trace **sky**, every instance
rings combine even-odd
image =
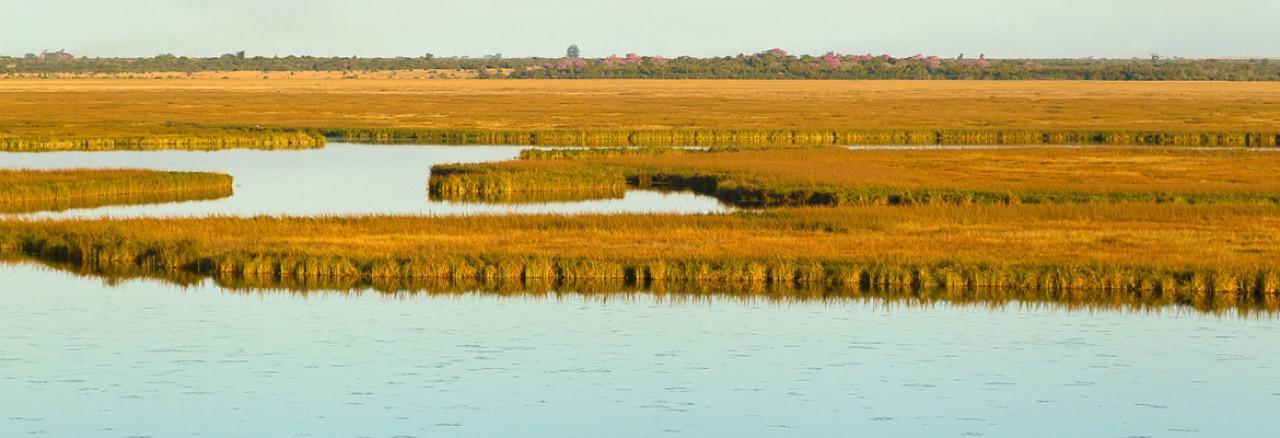
[[[753,53],[777,47],[793,53],[887,53],[895,56],[926,55],[1005,58],[1148,57],[1152,54],[1188,57],[1280,57],[1280,1],[1272,0],[707,0],[480,0],[460,1],[360,0],[0,0],[0,55],[15,56],[64,49],[80,57],[148,57],[163,53],[204,58],[245,49],[249,56],[283,56],[292,55],[384,57],[401,56],[480,56],[499,53],[507,57],[561,57],[570,43],[578,45],[584,58],[615,54],[719,56]]]

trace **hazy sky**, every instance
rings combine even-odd
[[[63,48],[78,56],[151,56],[167,52],[182,56],[213,56],[244,49],[249,55],[384,56],[459,55],[562,56],[567,45],[578,44],[586,58],[625,53],[707,56],[757,52],[778,46],[793,53],[887,53],[897,56],[924,54],[1002,57],[1132,57],[1159,53],[1166,56],[1280,56],[1280,1],[1276,0],[757,0],[487,0],[451,1],[366,0],[0,0],[0,54],[11,56]]]

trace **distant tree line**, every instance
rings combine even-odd
[[[149,58],[80,58],[51,60],[26,57],[0,57],[0,74],[81,73],[117,74],[126,73],[230,71],[259,71],[263,72],[318,71],[370,72],[424,69],[475,70],[480,78],[563,78],[778,79],[921,79],[1048,80],[1177,80],[1280,81],[1280,61],[1263,59],[1127,59],[968,59],[918,55],[901,58],[884,55],[827,53],[823,55],[790,55],[779,48],[758,53],[712,58],[644,56],[631,54],[601,58],[506,58],[496,55],[481,58],[437,57],[427,54],[421,57],[372,58],[291,56],[283,57],[246,57],[242,51],[213,58],[190,58],[164,54]],[[565,54],[578,54],[576,45]]]

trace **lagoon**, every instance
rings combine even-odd
[[[966,303],[817,294],[818,299],[792,299],[756,294],[706,294],[691,290],[579,290],[555,284],[550,292],[382,291],[357,283],[319,286],[305,293],[265,284],[225,286],[212,279],[188,278],[182,282],[85,276],[27,261],[0,262],[0,436],[710,436],[1273,436],[1280,427],[1280,322],[1267,310],[1071,305],[1019,301]],[[426,185],[432,163],[512,160],[522,147],[330,144],[322,150],[0,153],[0,167],[52,169],[73,167],[219,171],[235,176],[235,195],[218,200],[38,213],[29,217],[66,218],[223,215],[600,213],[609,212],[714,213],[731,209],[704,195],[632,190],[621,199],[529,204],[456,203],[429,199]]]
[[[146,151],[0,153],[0,168],[55,169],[80,168],[133,168],[172,171],[203,171],[228,173],[235,178],[234,195],[224,199],[163,204],[105,207],[29,214],[22,217],[63,219],[78,218],[193,216],[219,215],[249,217],[260,215],[287,215],[292,216],[385,214],[442,215],[537,213],[562,213],[571,214],[628,212],[651,213],[711,213],[731,210],[713,198],[688,192],[666,192],[647,190],[630,190],[621,198],[566,202],[511,204],[448,201],[429,199],[427,185],[432,165],[442,163],[469,163],[512,160],[528,147],[494,146],[374,145],[332,142],[321,149],[184,151],[176,150]]]
[[[1280,324],[1270,315],[1207,314],[1183,307],[1137,309],[1076,307],[1026,303],[972,305],[867,299],[777,300],[680,294],[551,292],[546,294],[384,292],[362,289],[295,293],[270,289],[228,291],[207,280],[184,286],[144,279],[103,281],[22,261],[0,266],[0,436],[795,436],[1273,436],[1280,422],[1273,414],[1280,403]]]

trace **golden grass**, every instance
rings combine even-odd
[[[199,134],[200,130],[221,126],[293,128],[392,128],[478,132],[597,131],[611,132],[700,130],[799,131],[847,131],[910,130],[994,132],[999,131],[1055,131],[1196,133],[1275,132],[1280,119],[1280,83],[999,81],[812,81],[608,80],[431,81],[406,79],[399,75],[390,79],[348,80],[325,78],[278,80],[161,79],[153,80],[81,79],[50,80],[13,79],[0,81],[0,138],[102,138]]]
[[[835,148],[647,154],[640,150],[614,156],[606,151],[589,151],[574,159],[559,159],[573,151],[527,153],[522,160],[494,163],[435,166],[430,183],[432,194],[460,196],[514,197],[520,193],[597,190],[604,188],[615,190],[630,185],[671,184],[692,186],[696,190],[740,206],[947,203],[966,203],[1219,202],[1280,204],[1280,180],[1274,176],[1280,167],[1280,152],[1222,149],[1090,147],[1084,148],[1020,148],[938,150],[904,150]]]
[[[0,138],[0,151],[13,152],[144,150],[178,149],[187,150],[214,150],[238,148],[265,149],[305,149],[322,147],[327,143],[323,136],[298,132],[287,133],[261,132],[228,132],[225,130],[203,129],[196,135],[171,134],[124,137],[88,137],[68,136],[33,138]]]
[[[236,276],[278,278],[414,278],[548,280],[619,279],[632,282],[707,281],[731,284],[820,285],[855,290],[893,286],[968,290],[988,288],[1020,288],[1050,295],[1087,297],[1091,294],[1156,297],[1186,303],[1208,300],[1267,303],[1280,299],[1280,279],[1275,261],[1280,254],[1280,206],[1108,205],[1068,205],[857,207],[799,209],[712,216],[647,215],[466,217],[459,218],[377,217],[148,219],[72,221],[0,221],[0,248],[31,253],[48,260],[67,260],[93,269],[124,267],[160,273],[179,270]]]
[[[465,218],[384,217],[137,219],[118,221],[0,221],[0,250],[29,252],[45,260],[65,260],[87,269],[214,274],[224,281],[368,281],[390,286],[432,278],[460,282],[607,280],[649,286],[675,282],[834,288],[852,292],[897,287],[963,297],[985,290],[1019,290],[1043,300],[1110,298],[1168,303],[1253,303],[1275,308],[1280,297],[1280,185],[1274,177],[1280,157],[1267,151],[1110,148],[886,151],[814,149],[622,154],[594,153],[588,159],[560,160],[547,153],[526,161],[436,168],[433,192],[501,197],[521,191],[555,192],[550,198],[619,193],[627,185],[681,183],[741,205],[840,205],[715,216],[654,215],[469,217]],[[645,142],[708,134],[716,144],[804,145],[889,137],[893,143],[978,142],[991,138],[1036,139],[1084,131],[1091,142],[1135,142],[1135,132],[1175,143],[1272,145],[1280,114],[1280,83],[759,81],[418,81],[397,77],[359,80],[312,79],[0,80],[0,142],[54,141],[92,143],[105,139],[210,138],[240,132],[248,136],[347,132],[386,136],[401,132],[529,142]]]
[[[127,169],[74,169],[50,171],[0,169],[0,213],[18,213],[104,206],[140,204],[221,198],[232,195],[232,176],[218,173],[173,172]]]

